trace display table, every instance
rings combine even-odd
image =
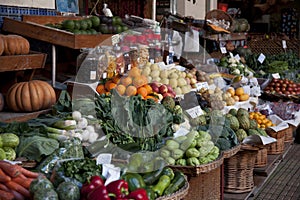
[[[23,16],[23,21],[14,20],[9,18],[4,18],[2,30],[7,32],[12,33],[42,41],[47,42],[52,44],[52,83],[55,87],[56,77],[56,45],[57,45],[73,49],[89,48],[93,48],[99,45],[111,45],[113,40],[109,39],[114,35],[108,34],[84,35],[76,35],[72,33],[67,31],[45,26],[45,24],[52,23],[59,23],[67,19],[78,19],[81,17],[57,16]]]

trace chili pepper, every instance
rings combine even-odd
[[[97,187],[99,186],[103,186],[104,184],[104,183],[103,179],[99,176],[92,176],[89,182],[85,183],[82,187],[81,190],[81,194],[84,198],[86,196]]]
[[[98,199],[105,200],[111,200],[111,197],[110,199],[109,194],[105,186],[103,184],[102,186],[98,186],[88,194],[87,199],[90,200],[100,200]]]
[[[147,197],[147,192],[146,190],[142,188],[139,188],[135,190],[130,193],[127,197],[128,199],[139,200],[149,200],[148,195]]]
[[[115,181],[114,181],[108,184],[106,187],[109,193],[112,193],[116,195],[116,198],[122,198],[129,194],[128,187],[128,183],[124,180],[117,180]]]
[[[124,180],[128,183],[129,190],[130,192],[135,190],[139,188],[145,188],[146,185],[141,175],[137,173],[127,173],[123,175],[122,178]]]

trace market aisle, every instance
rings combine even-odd
[[[294,143],[291,148],[268,179],[260,189],[256,195],[250,199],[259,200],[272,200],[276,199],[281,200],[299,200],[300,198],[300,144]]]

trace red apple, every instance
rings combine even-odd
[[[163,94],[163,98],[164,98],[168,96],[172,97],[173,98],[174,98],[173,94],[168,92],[164,93]]]
[[[163,94],[168,92],[168,87],[165,85],[161,85],[159,88],[159,93]]]

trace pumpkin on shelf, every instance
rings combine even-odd
[[[27,39],[21,36],[12,34],[8,34],[10,35],[0,35],[0,55],[24,55],[29,54],[30,46],[30,45]],[[1,44],[2,42],[2,46]]]
[[[44,81],[38,80],[30,80],[32,81],[15,83],[15,84],[11,86],[6,95],[6,100],[8,108],[16,112],[32,112],[50,108],[50,107],[56,103],[56,94],[52,86],[48,83]]]

